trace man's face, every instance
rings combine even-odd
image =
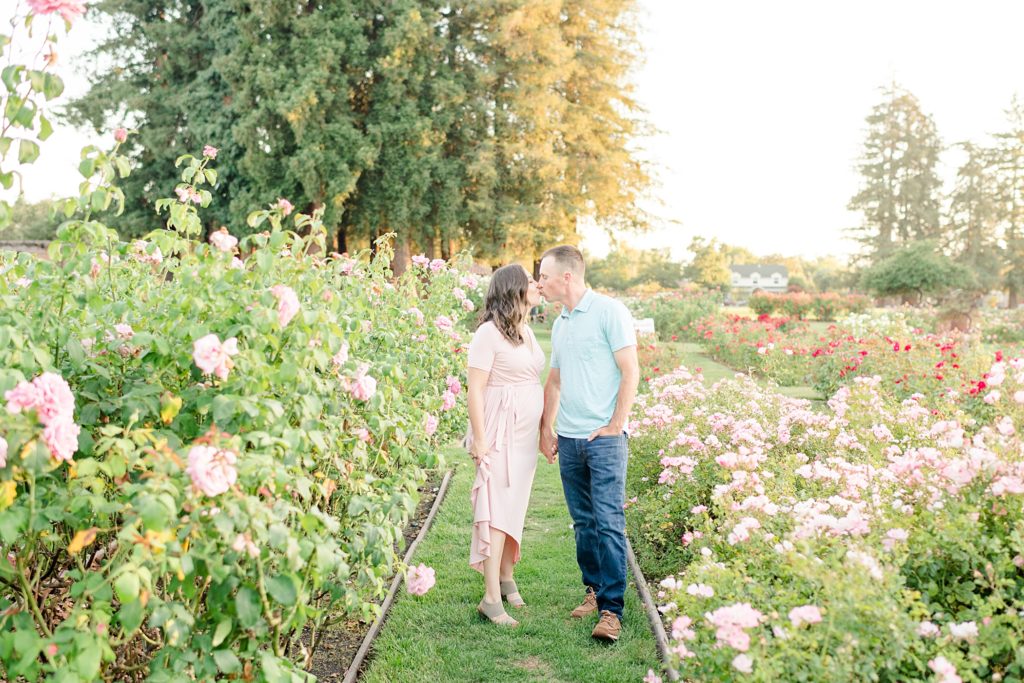
[[[555,260],[549,257],[543,259],[541,263],[538,283],[538,290],[546,300],[554,302],[563,302],[564,297],[568,290],[568,284],[565,271],[559,267]]]

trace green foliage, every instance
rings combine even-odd
[[[713,238],[709,241],[697,235],[692,240],[688,250],[694,255],[691,261],[684,269],[684,275],[690,280],[707,288],[724,290],[730,286],[732,281],[731,272],[729,268],[730,262],[727,256],[728,247],[719,243]]]
[[[669,255],[662,251],[640,251],[619,245],[604,258],[589,260],[587,266],[587,283],[597,288],[620,291],[647,284],[655,284],[665,289],[678,287],[682,274],[682,266],[670,260]]]
[[[652,318],[658,339],[664,341],[673,340],[677,337],[688,337],[695,323],[717,312],[721,305],[721,296],[713,292],[666,292],[631,300],[630,305],[636,319]]]
[[[112,121],[132,121],[139,132],[129,153],[138,170],[124,187],[130,202],[123,217],[111,223],[126,236],[148,232],[156,191],[171,184],[170,162],[185,151],[210,143],[220,149],[215,204],[203,214],[204,234],[224,225],[241,234],[248,210],[285,197],[306,214],[320,208],[332,245],[342,252],[372,243],[381,233],[396,232],[397,268],[403,267],[413,249],[448,258],[454,245],[467,245],[489,260],[534,259],[553,242],[574,239],[577,217],[586,216],[611,226],[642,226],[645,220],[635,201],[649,182],[647,171],[628,148],[629,140],[645,131],[625,80],[637,54],[632,0],[521,4],[410,0],[369,4],[345,0],[312,6],[281,0],[256,0],[240,11],[236,0],[102,1],[96,5],[113,24],[112,36],[95,50],[91,90],[70,107],[71,120],[103,129]]]
[[[459,273],[446,268],[433,276],[422,268],[393,279],[387,242],[378,243],[377,256],[320,260],[307,254],[325,235],[319,215],[295,214],[286,225],[279,210],[253,213],[253,223],[268,222],[271,229],[242,240],[239,255],[195,240],[216,174],[208,157],[181,156],[176,199],[157,199],[169,223],[139,241],[123,244],[99,219],[119,206],[120,154],[93,149],[84,152],[82,195],[63,207],[68,214],[46,262],[5,252],[0,283],[0,394],[46,371],[62,375],[75,393],[74,421],[82,428],[72,462],[52,458],[34,412],[0,411],[0,430],[9,449],[0,477],[0,553],[14,560],[0,564],[0,579],[8,588],[0,599],[0,668],[6,679],[73,676],[75,680],[125,680],[145,666],[150,680],[211,679],[248,671],[258,681],[306,680],[307,651],[298,641],[338,617],[371,619],[398,561],[395,545],[413,510],[425,469],[442,465],[437,448],[464,428],[465,409],[442,410],[447,377],[463,375],[458,334],[434,320],[443,315],[457,321]],[[237,479],[222,493],[204,492],[191,472],[193,448],[206,444],[236,454]],[[221,376],[197,366],[195,343],[211,334],[238,343]],[[281,318],[280,286],[296,293],[299,308],[291,320]],[[367,375],[376,381],[375,391],[361,396],[352,388]],[[429,413],[441,421],[433,436],[424,429]]]
[[[927,296],[939,296],[951,290],[971,288],[974,284],[973,274],[965,265],[955,262],[936,248],[934,242],[922,241],[905,246],[880,261],[862,274],[862,286],[880,296],[914,296],[919,303]]]

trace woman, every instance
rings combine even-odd
[[[541,300],[536,284],[523,267],[513,264],[494,271],[487,293],[479,325],[470,346],[468,356],[469,451],[478,468],[471,495],[474,521],[469,565],[484,575],[485,592],[477,611],[495,624],[515,626],[519,623],[507,614],[502,604],[503,597],[513,608],[525,605],[513,578],[513,567],[520,557],[520,546],[525,516],[537,462],[540,419],[543,411],[543,390],[540,383],[540,374],[545,362],[544,353],[528,325],[528,311]]]

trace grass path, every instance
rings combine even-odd
[[[711,384],[720,379],[733,377],[737,371],[716,361],[704,353],[703,348],[700,344],[691,342],[680,343],[683,350],[683,364],[689,369],[702,368],[706,383]],[[812,387],[804,385],[800,386],[778,386],[763,378],[756,375],[750,375],[760,384],[771,387],[777,392],[789,397],[807,399],[814,401],[824,401],[823,397]]]
[[[608,646],[589,637],[595,620],[573,620],[568,613],[582,599],[582,588],[575,558],[575,546],[557,468],[540,459],[524,533],[523,557],[517,569],[517,582],[529,605],[524,613],[514,612],[522,625],[516,629],[499,629],[481,619],[474,610],[482,594],[482,577],[468,566],[471,519],[469,497],[474,471],[466,462],[459,465],[435,523],[412,559],[435,568],[438,584],[422,598],[401,594],[374,646],[370,667],[361,680],[372,683],[490,681],[600,682],[640,681],[649,668],[660,669],[653,637],[632,582],[627,593],[622,635],[618,643]]]

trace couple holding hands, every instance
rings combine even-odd
[[[503,600],[515,609],[526,605],[512,574],[520,555],[520,544],[539,450],[551,464],[558,461],[566,502],[574,524],[577,558],[585,591],[582,603],[570,612],[576,618],[600,615],[592,637],[613,642],[619,637],[626,585],[625,482],[628,451],[625,429],[639,383],[636,337],[631,315],[622,303],[585,287],[585,263],[578,248],[560,245],[544,253],[537,283],[520,265],[507,265],[494,271],[468,355],[469,450],[477,468],[471,496],[474,521],[469,564],[484,575],[484,597],[477,607],[480,614],[499,625],[515,626],[519,623],[505,612]],[[541,296],[564,307],[553,325],[549,376],[543,389],[540,380],[546,356],[528,324],[528,311],[539,303]]]

